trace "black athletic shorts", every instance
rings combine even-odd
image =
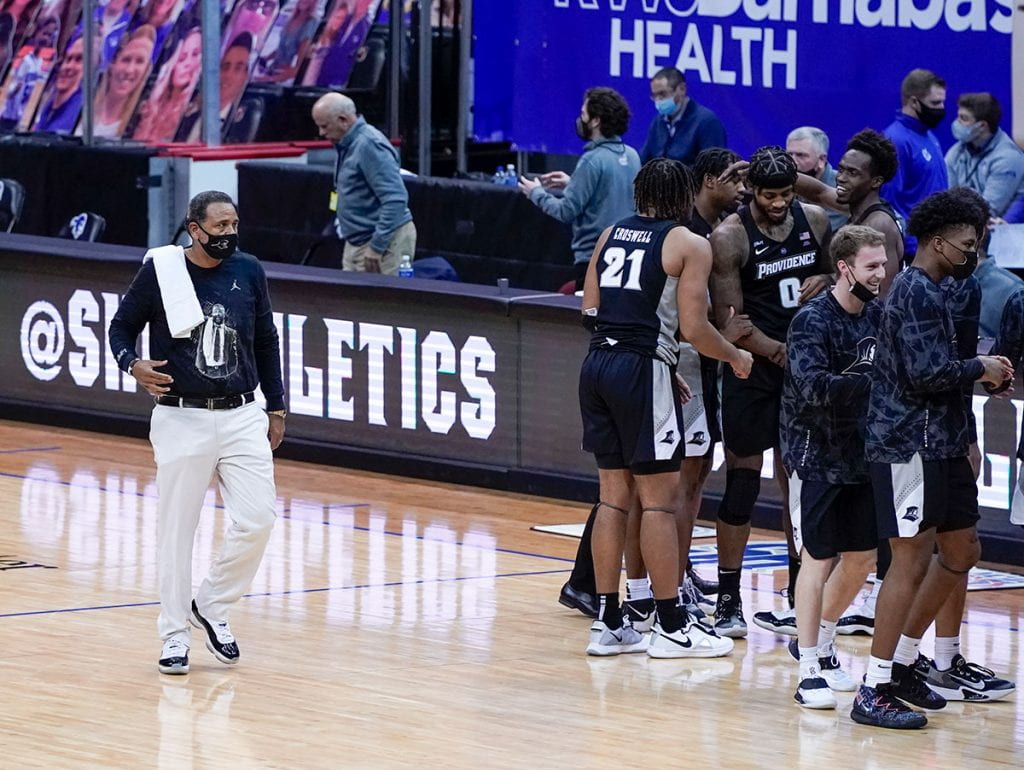
[[[789,482],[789,504],[796,550],[803,548],[815,559],[829,559],[845,552],[869,551],[876,547],[878,539],[873,495],[870,483],[839,485],[824,481],[802,480],[793,472]]]
[[[766,450],[780,446],[779,421],[784,372],[782,368],[759,356],[755,356],[749,379],[743,380],[736,378],[730,366],[723,366],[722,383],[722,429],[725,448],[740,457],[760,455]]]
[[[580,406],[583,424],[583,450],[594,454],[600,469],[629,469],[637,475],[679,471],[682,453],[682,433],[673,372],[664,361],[628,351],[613,351],[599,349],[590,351],[582,364],[579,387]]]
[[[870,475],[874,492],[879,538],[909,538],[933,527],[940,533],[962,530],[975,526],[979,518],[976,481],[973,469],[967,457],[938,460],[924,460],[916,453],[908,463],[870,463]]]

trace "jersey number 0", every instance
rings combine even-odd
[[[606,249],[603,255],[603,259],[606,265],[601,274],[600,281],[600,288],[624,288],[630,290],[640,290],[640,276],[645,250],[637,248],[628,254],[625,249],[618,247],[611,247]],[[623,287],[623,277],[627,261],[628,263],[628,277]]]
[[[780,301],[783,308],[794,308],[799,306],[799,296],[801,283],[799,279],[795,278],[786,278],[779,281]]]

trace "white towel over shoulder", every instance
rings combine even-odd
[[[183,248],[175,245],[153,248],[146,252],[143,261],[153,260],[165,313],[172,337],[182,339],[189,337],[193,329],[203,323],[205,319],[192,282],[187,270]]]

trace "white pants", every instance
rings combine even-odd
[[[157,467],[158,507],[158,544],[160,611],[158,629],[161,639],[190,637],[188,619],[192,597],[192,549],[203,502],[211,480],[216,473],[230,523],[222,550],[195,597],[201,615],[212,621],[226,621],[228,609],[249,587],[261,561],[276,515],[272,455],[267,435],[269,418],[255,402],[236,409],[210,410],[156,405],[152,413],[150,435]]]

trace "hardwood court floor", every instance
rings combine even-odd
[[[190,675],[162,677],[155,668],[160,646],[155,633],[155,493],[150,449],[147,443],[0,421],[0,767],[237,768],[519,767],[934,768],[1020,767],[1024,753],[1024,710],[1017,695],[997,704],[952,704],[918,734],[893,733],[855,725],[847,718],[851,695],[841,695],[839,712],[806,712],[792,703],[796,667],[785,652],[785,640],[754,627],[725,660],[655,661],[641,655],[591,660],[584,655],[588,621],[555,603],[577,541],[529,531],[531,524],[582,521],[586,508],[554,501],[287,462],[277,465],[280,518],[251,595],[239,602],[231,620],[243,654],[238,667],[221,666],[194,638]],[[972,592],[963,639],[969,656],[1018,681],[1024,673],[1019,591]],[[225,522],[211,494],[196,543],[196,577],[203,575]],[[746,615],[778,605],[773,575],[760,573],[744,584]],[[858,678],[863,670],[868,640],[845,637],[839,641],[841,656]]]

